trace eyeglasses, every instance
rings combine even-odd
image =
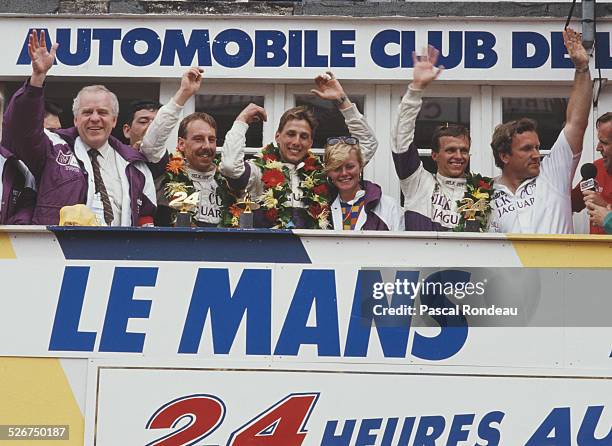
[[[331,137],[327,138],[326,143],[327,146],[335,145],[341,142],[343,142],[350,145],[355,145],[359,144],[359,140],[357,138],[350,136],[334,136],[336,137]]]

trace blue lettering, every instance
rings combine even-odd
[[[407,346],[411,321],[411,316],[376,316],[373,309],[374,305],[384,304],[384,299],[380,301],[373,299],[372,294],[374,283],[383,281],[379,270],[360,270],[358,274],[345,348],[345,357],[366,357],[372,326],[372,321],[374,321],[383,352],[385,357],[406,357]],[[399,308],[403,305],[414,305],[409,294],[393,295],[390,306]],[[396,279],[414,282],[418,280],[418,271],[397,271]]]
[[[200,268],[196,280],[179,347],[178,353],[197,353],[199,346],[207,314],[210,312],[214,354],[228,354],[246,310],[247,313],[246,328],[246,353],[256,355],[270,354],[271,346],[271,270],[244,270],[233,295],[230,291],[229,274],[228,269]]]
[[[304,31],[304,67],[329,67],[328,57],[324,55],[318,55],[318,31],[314,30]]]
[[[94,29],[92,35],[92,40],[99,40],[99,65],[113,65],[114,41],[121,39],[121,29],[117,28],[113,28],[111,29]]]
[[[475,414],[459,414],[454,416],[450,429],[446,446],[457,446],[459,442],[467,441],[469,434],[470,430],[463,430],[463,426],[470,426],[473,422]]]
[[[486,444],[476,443],[476,446],[498,446],[500,441],[501,435],[499,429],[492,427],[490,423],[496,423],[499,425],[502,421],[506,413],[499,411],[494,411],[486,414],[479,423],[478,430],[478,435],[481,440],[486,441]]]
[[[560,408],[554,408],[551,412],[541,424],[536,431],[524,446],[571,446],[571,436],[570,407],[562,407]],[[550,435],[554,430],[554,435],[552,438]]]
[[[17,62],[18,65],[28,65],[32,62],[28,52],[28,46],[29,36],[33,29],[35,29],[40,33],[41,31],[45,31],[45,39],[47,48],[50,48],[52,45],[49,32],[47,28],[34,28],[30,28],[27,33],[19,56]],[[57,60],[53,62],[57,65]]]
[[[284,49],[287,41],[285,35],[279,31],[255,31],[255,67],[278,67],[284,65],[287,59],[287,54]]]
[[[155,286],[158,268],[133,267],[116,267],[114,273],[103,330],[101,337],[99,351],[104,352],[142,352],[145,338],[145,334],[127,332],[127,326],[130,318],[148,318],[150,313],[151,300],[133,300],[134,289],[140,286],[151,287]]]
[[[491,33],[483,31],[467,31],[465,34],[465,60],[464,64],[465,68],[492,68],[497,62],[498,58],[497,54],[493,48],[496,42],[496,37]]]
[[[302,32],[294,30],[295,31],[289,31],[289,46],[288,67],[302,67]]]
[[[463,315],[448,316],[440,315],[431,317],[438,322],[441,328],[440,333],[434,337],[425,337],[415,331],[412,349],[412,354],[417,357],[427,360],[439,360],[446,359],[454,355],[461,350],[466,341],[468,332],[467,321]],[[457,283],[461,282],[465,283],[469,281],[471,274],[468,272],[456,270],[445,270],[434,273],[424,280],[425,285],[430,282],[439,283]],[[425,293],[421,292],[421,302],[431,307],[442,308],[451,308],[454,306],[444,294],[430,293]]]
[[[211,57],[209,31],[201,29],[192,30],[187,44],[185,41],[183,30],[166,30],[160,64],[162,66],[174,66],[177,55],[181,66],[192,66],[196,51],[198,58],[197,66],[212,66]]]
[[[414,427],[415,421],[415,417],[406,417],[403,424],[402,429],[399,440],[397,444],[400,445],[408,445],[411,434]]]
[[[391,446],[392,442],[395,432],[397,424],[399,420],[398,418],[389,418],[386,423],[386,424],[381,443],[381,446]],[[402,443],[397,443],[400,444]]]
[[[595,437],[595,432],[605,406],[589,406],[587,409],[577,436],[577,444],[581,446],[603,446],[612,444],[612,428],[608,433],[605,438],[597,439]]]
[[[93,351],[96,337],[96,332],[80,332],[78,328],[81,315],[90,267],[84,267],[68,266],[65,269],[52,330],[49,347],[49,351]]]
[[[319,356],[340,356],[340,346],[334,270],[303,270],[276,346],[274,355],[297,355],[301,344],[313,344],[317,346]],[[310,312],[316,299],[316,327],[306,327]]]
[[[251,58],[253,54],[253,43],[247,33],[239,29],[228,29],[219,33],[214,40],[212,50],[214,58],[220,65],[229,68],[237,68],[245,65]],[[227,49],[227,45],[231,42],[237,43],[238,51],[233,55],[228,54]]]
[[[330,59],[330,67],[355,67],[354,47],[355,35],[355,30],[332,30],[330,34],[330,44],[331,48]],[[347,43],[344,41],[352,41],[351,43]],[[349,57],[351,55],[354,57]]]
[[[421,446],[436,446],[436,439],[440,437],[443,434],[445,425],[445,419],[441,416],[423,416],[420,420],[415,436],[413,444]]]
[[[595,63],[597,68],[602,69],[612,69],[612,54],[610,42],[610,33],[606,32],[596,32],[596,40]]]
[[[321,446],[349,446],[356,423],[355,419],[345,421],[342,431],[337,437],[335,433],[338,422],[337,420],[331,420],[327,422],[325,428],[321,442]]]
[[[371,60],[377,65],[383,68],[396,68],[400,66],[400,57],[399,53],[390,55],[386,51],[386,46],[391,43],[398,44],[399,46],[401,36],[399,31],[388,29],[380,32],[373,38],[370,47]]]
[[[401,31],[401,68],[413,68],[413,61],[412,56],[415,51],[416,40],[414,31]]]
[[[59,61],[66,65],[74,66],[83,64],[90,58],[91,50],[91,29],[77,29],[76,48],[75,53],[70,53],[71,43],[71,34],[70,29],[57,29],[56,40],[59,44],[56,55]]]
[[[438,49],[440,52],[438,63],[448,69],[454,68],[460,64],[462,59],[463,45],[463,33],[460,31],[449,31],[449,41],[448,56],[443,56],[442,37],[442,31],[428,31],[428,43]]]
[[[551,43],[550,45],[551,49],[550,53],[551,61],[551,68],[574,68],[574,64],[569,57],[564,43],[563,38],[562,32],[551,32]]]
[[[136,28],[129,31],[124,37],[121,43],[121,53],[124,60],[128,63],[135,66],[144,66],[151,65],[159,57],[161,50],[161,41],[157,33],[151,29],[143,28]],[[135,46],[139,40],[147,43],[147,49],[143,54],[136,52]]]
[[[536,32],[512,32],[512,68],[535,68],[543,66],[548,59],[550,53],[550,49],[546,37]],[[534,48],[534,52],[530,57],[528,53],[529,44]]]
[[[363,419],[360,426],[355,444],[355,446],[374,446],[376,441],[377,435],[369,433],[373,430],[379,429],[382,423],[382,418],[376,418],[374,419]]]

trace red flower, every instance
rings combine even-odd
[[[285,182],[285,176],[281,170],[275,169],[270,169],[265,172],[262,176],[262,180],[267,187],[273,188]]]
[[[318,216],[322,213],[324,209],[321,205],[317,203],[313,203],[309,208],[309,214],[314,218],[318,218]]]
[[[490,190],[491,186],[490,184],[483,180],[480,180],[478,187],[482,189],[489,190]]]
[[[263,155],[262,159],[267,162],[268,161],[278,161],[277,157],[273,154],[269,153],[267,153]]]
[[[313,188],[313,192],[318,195],[327,195],[328,192],[328,188],[326,184],[321,184]]]
[[[315,157],[314,156],[310,156],[304,160],[304,171],[315,171],[317,168],[317,161]]]
[[[242,211],[241,210],[241,209],[234,204],[229,207],[229,211],[231,215],[235,217],[239,217]]]
[[[265,216],[269,221],[274,222],[277,220],[278,216],[278,211],[276,208],[272,208],[265,211]]]

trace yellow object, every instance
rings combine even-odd
[[[81,204],[70,206],[65,206],[60,209],[60,219],[59,226],[100,226],[95,214],[86,206]]]
[[[0,233],[0,259],[15,259],[16,255],[14,250],[8,233]]]
[[[69,441],[38,441],[32,442],[6,441],[0,440],[0,444],[56,444],[75,446],[82,446],[84,442],[84,418],[75,399],[72,389],[67,379],[59,359],[53,358],[0,357],[0,395],[2,395],[2,404],[0,404],[0,416],[1,424],[8,425],[69,425]]]
[[[587,235],[583,236],[575,235],[537,235],[511,234],[507,236],[521,261],[522,265],[526,267],[555,268],[607,268],[612,267],[612,237]]]

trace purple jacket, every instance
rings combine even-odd
[[[0,172],[2,184],[2,195],[0,198],[0,224],[30,224],[35,203],[35,193],[33,189],[27,186],[26,178],[19,166],[19,162],[13,154],[0,145],[0,157],[6,158],[3,171]]]
[[[361,186],[365,193],[363,208],[366,216],[366,220],[361,227],[355,229],[364,230],[393,231],[403,230],[403,223],[399,206],[395,201],[382,194],[381,187],[377,184],[363,179]],[[332,217],[334,228],[338,230],[342,229],[342,215],[340,207],[340,202],[337,198],[337,191],[334,186],[329,185],[332,191],[330,198]]]
[[[44,100],[44,89],[32,86],[27,82],[12,97],[4,116],[2,143],[25,163],[36,179],[38,195],[32,220],[33,224],[55,225],[59,223],[59,211],[64,206],[78,204],[87,204],[88,174],[82,162],[77,157],[74,151],[74,146],[78,133],[76,128],[62,129],[55,132],[65,143],[53,143],[45,134],[43,130]],[[134,226],[152,222],[156,207],[154,202],[144,193],[146,177],[136,164],[141,163],[145,164],[146,160],[142,154],[111,136],[108,142],[128,163],[125,171],[128,180],[131,211],[131,224]]]

